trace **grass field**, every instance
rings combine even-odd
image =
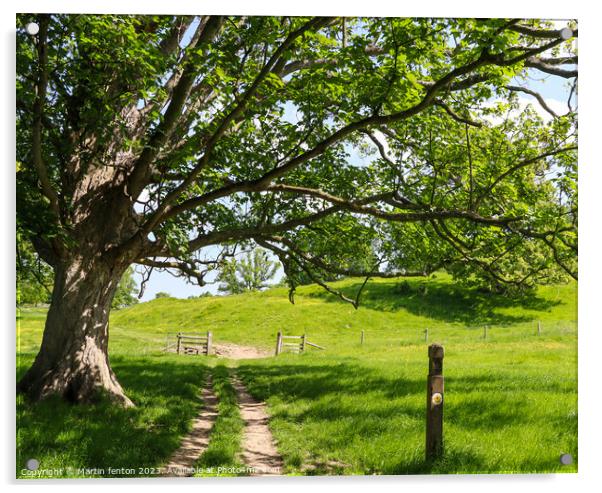
[[[266,401],[272,418],[270,423],[288,474],[406,474],[418,473],[575,472],[577,468],[577,283],[540,288],[536,294],[520,298],[491,295],[453,285],[445,274],[434,279],[407,281],[372,281],[366,288],[359,311],[313,286],[299,288],[294,306],[288,302],[285,288],[234,296],[186,300],[160,299],[112,313],[110,349],[112,366],[137,408],[123,410],[104,405],[93,408],[54,401],[33,405],[18,398],[18,474],[26,458],[36,457],[44,468],[58,468],[65,476],[91,475],[82,468],[112,468],[135,468],[139,475],[149,475],[146,469],[160,467],[178,444],[198,408],[197,392],[208,371],[213,373],[222,413],[214,429],[214,442],[199,461],[199,466],[239,465],[241,422],[226,375],[235,370],[255,397]],[[323,351],[312,348],[302,355],[283,354],[278,357],[225,363],[212,358],[181,357],[160,353],[167,335],[179,331],[213,331],[215,342],[232,342],[274,350],[278,330],[293,335],[307,334],[308,340],[327,348]],[[445,347],[445,459],[430,464],[424,460],[424,415],[427,366],[427,344],[440,341]],[[23,309],[18,320],[18,373],[23,372],[33,359],[41,338],[45,314],[44,309]],[[576,461],[570,466],[560,466],[560,453],[571,453]],[[338,283],[342,289],[353,291],[359,281],[351,279]],[[360,346],[360,330],[365,331],[365,343]],[[428,328],[429,342],[424,339],[424,328]],[[541,323],[541,335],[537,336],[537,321]],[[483,327],[488,326],[486,340],[483,336]]]

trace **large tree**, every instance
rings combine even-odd
[[[444,267],[458,277],[518,287],[559,277],[559,273],[576,276],[576,117],[570,96],[568,108],[559,115],[528,83],[535,74],[565,79],[575,89],[577,57],[573,40],[578,31],[560,31],[549,22],[517,19],[453,19],[64,15],[19,15],[17,41],[17,152],[18,222],[42,259],[54,269],[54,290],[39,354],[17,388],[37,400],[56,393],[72,401],[90,401],[100,392],[123,404],[130,405],[110,366],[107,352],[111,301],[123,273],[134,263],[152,268],[178,270],[200,283],[239,244],[256,244],[272,251],[283,263],[293,293],[297,278],[308,278],[357,306],[358,297],[349,298],[325,283],[326,275],[417,276]],[[551,114],[544,119],[521,103],[527,97]],[[30,36],[22,26],[35,21],[40,32]]]

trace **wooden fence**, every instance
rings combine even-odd
[[[205,355],[209,355],[212,348],[212,332],[208,330],[205,335],[201,333],[188,333],[178,332],[175,336],[175,342],[171,343],[167,342],[164,351],[174,350],[178,354]]]
[[[307,346],[311,346],[320,349],[326,349],[323,347],[318,345],[307,340],[306,333],[301,336],[286,336],[281,333],[283,332],[278,332],[277,337],[276,350],[275,354],[278,355],[284,352],[300,353],[306,350]],[[284,342],[287,341],[291,341],[291,340],[296,342]]]

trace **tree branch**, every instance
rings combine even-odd
[[[553,118],[557,118],[558,116],[547,104],[542,96],[537,92],[533,90],[527,88],[516,86],[508,85],[510,86],[506,86],[507,89],[514,92],[522,92],[530,95],[536,98],[539,103],[543,109],[549,113]]]
[[[460,241],[448,232],[444,232],[439,229],[437,221],[431,221],[431,224],[436,234],[452,247],[455,250],[468,262],[478,265],[486,272],[492,276],[495,280],[503,284],[511,284],[519,286],[525,281],[510,280],[500,276],[489,264],[471,256],[459,245]]]
[[[561,39],[565,41],[561,36],[562,30],[557,30],[539,29],[528,26],[514,24],[516,25],[508,26],[508,29],[522,34],[537,38],[548,39]],[[572,31],[572,37],[578,37],[578,30],[576,29]]]
[[[171,55],[176,51],[184,34],[194,21],[195,16],[186,16],[178,17],[178,22],[173,26],[168,35],[168,36],[163,39],[160,44],[160,50],[163,55]]]
[[[434,105],[443,108],[448,115],[457,122],[476,127],[482,127],[483,125],[482,123],[474,121],[468,118],[463,117],[454,112],[449,106],[441,101],[437,100],[434,103]]]
[[[155,259],[147,258],[141,258],[134,261],[136,263],[153,268],[166,269],[175,269],[180,271],[192,278],[196,279],[198,285],[203,287],[206,283],[203,277],[207,274],[208,270],[202,271],[196,270],[192,264],[184,261],[173,261],[167,260],[159,261]]]
[[[249,102],[254,96],[257,90],[280,58],[293,43],[299,37],[308,30],[319,29],[330,22],[330,18],[319,18],[315,17],[287,36],[273,54],[233,109],[224,117],[206,143],[203,155],[197,164],[189,173],[186,179],[166,196],[156,210],[142,228],[141,234],[146,236],[164,217],[165,213],[169,211],[171,205],[195,180],[198,175],[209,161],[210,155],[214,147],[226,131],[228,127],[244,110]]]
[[[387,154],[383,144],[380,141],[372,132],[368,131],[363,131],[363,133],[369,137],[371,141],[375,144],[382,158],[387,162],[394,167],[398,166]]]
[[[382,197],[393,195],[390,192],[354,201],[335,196],[321,190],[283,184],[275,184],[266,189],[269,191],[280,191],[292,193],[299,195],[307,195],[325,200],[337,206],[342,209],[383,219],[396,222],[418,222],[429,221],[433,219],[465,219],[477,223],[500,227],[505,227],[508,223],[520,221],[523,218],[517,217],[484,217],[473,211],[455,210],[442,210],[430,209],[419,212],[403,213],[396,213],[384,211],[373,207],[369,207],[364,204],[377,200],[381,200]]]
[[[192,63],[188,63],[185,67],[181,76],[173,91],[170,103],[161,121],[150,140],[138,159],[128,180],[128,190],[133,199],[137,197],[148,182],[150,165],[170,135],[185,103],[196,76],[196,68]],[[223,22],[223,18],[218,16],[209,17],[202,29],[196,44],[202,46],[208,44],[217,34]]]
[[[388,278],[411,277],[426,277],[443,266],[441,262],[424,269],[413,271],[403,270],[399,270],[387,272],[383,272],[379,270],[364,271],[355,269],[343,269],[326,263],[321,259],[317,257],[308,255],[296,246],[294,242],[287,238],[280,236],[270,236],[269,238],[276,242],[286,245],[289,249],[295,252],[299,256],[321,269],[336,274],[352,277],[369,277]]]
[[[578,64],[578,55],[571,55],[569,56],[563,56],[551,58],[538,58],[538,61],[546,65],[574,65]]]
[[[578,76],[578,69],[571,70],[563,69],[551,64],[546,63],[542,60],[533,57],[529,58],[525,61],[525,66],[532,68],[535,68],[541,71],[552,75],[559,76],[565,78],[570,78]]]
[[[487,50],[483,51],[478,59],[452,70],[428,87],[426,94],[420,102],[413,106],[400,112],[382,116],[375,115],[356,121],[341,128],[319,143],[315,147],[292,159],[283,165],[272,170],[255,181],[259,183],[268,183],[303,163],[323,153],[330,147],[354,132],[368,128],[372,126],[384,125],[400,121],[414,116],[433,104],[437,93],[442,89],[447,87],[456,79],[486,65],[508,66],[522,61],[530,56],[547,50],[562,42],[562,38],[546,44],[540,47],[529,50],[522,54],[510,59],[505,59],[497,55],[490,55]],[[473,83],[480,82],[478,78]]]
[[[208,162],[211,149],[226,129],[228,124],[244,109],[245,102],[250,100],[255,90],[277,61],[280,55],[295,37],[315,25],[311,21],[287,38],[266,64],[238,105],[224,118],[208,142],[203,156],[185,180],[164,199],[159,207],[151,216],[139,233],[145,236],[158,224],[180,213],[208,202],[237,192],[246,191],[278,190],[278,185],[270,186],[273,180],[283,175],[307,161],[323,153],[330,147],[354,132],[363,130],[373,126],[386,125],[414,116],[433,104],[438,92],[445,88],[449,88],[459,78],[487,65],[508,66],[522,61],[534,55],[550,49],[564,40],[558,39],[539,47],[528,50],[512,58],[507,59],[502,56],[489,54],[486,50],[475,60],[452,70],[428,87],[422,100],[413,106],[397,113],[386,115],[374,115],[351,123],[336,131],[312,148],[274,168],[255,180],[228,184],[201,196],[189,199],[175,206],[171,204],[194,180]],[[491,225],[502,226],[511,221],[516,221],[521,218],[486,218],[472,212],[460,211],[427,211],[414,214],[395,214],[360,206],[333,196],[327,198],[323,194],[310,191],[308,193],[328,200],[342,208],[356,212],[369,214],[385,219],[401,221],[421,221],[437,218],[443,219],[460,218]],[[466,88],[483,80],[481,75],[461,80]],[[307,193],[297,188],[296,193]]]
[[[504,172],[497,177],[486,189],[480,197],[490,194],[494,187],[498,184],[504,179],[511,174],[520,169],[536,162],[547,157],[559,154],[565,152],[573,150],[577,150],[577,146],[568,146],[566,147],[543,153],[537,156],[521,161]]]
[[[298,71],[316,67],[332,65],[332,66],[337,65],[339,61],[335,58],[321,58],[317,59],[294,60],[288,63],[279,71],[279,76],[284,77]],[[370,45],[365,48],[365,54],[369,56],[373,56],[385,54],[387,52],[382,48],[374,45]]]
[[[306,225],[321,219],[340,210],[339,206],[332,206],[313,214],[288,220],[281,223],[271,224],[261,224],[227,230],[215,231],[200,235],[193,239],[188,244],[188,248],[191,253],[203,247],[238,240],[247,240],[259,235],[272,234],[291,230],[299,226]],[[169,255],[169,251],[164,254]],[[166,252],[163,248],[161,251]]]
[[[256,180],[231,184],[209,193],[203,196],[190,199],[176,206],[170,207],[167,201],[173,201],[169,196],[161,208],[149,221],[143,233],[148,233],[154,225],[206,202],[208,197],[215,199],[240,191],[256,191],[265,190],[274,179],[281,176],[305,162],[323,153],[330,147],[356,131],[361,131],[370,127],[389,124],[408,118],[419,113],[431,105],[438,91],[448,86],[458,77],[466,74],[484,65],[501,63],[484,51],[478,59],[460,67],[455,68],[446,75],[428,87],[426,94],[421,101],[414,106],[398,113],[381,116],[376,115],[359,120],[345,126],[335,132],[312,148],[266,173]],[[471,79],[470,83],[475,84],[483,80],[480,78]],[[206,151],[201,161],[206,162],[208,155]],[[193,171],[195,178],[197,173]],[[185,182],[179,187],[183,187]],[[177,194],[181,193],[180,189]]]
[[[39,31],[36,45],[38,57],[38,73],[36,87],[36,95],[33,106],[32,147],[32,158],[39,180],[42,192],[49,201],[51,209],[56,217],[58,223],[61,221],[61,215],[59,197],[50,180],[45,162],[42,153],[42,132],[44,116],[44,108],[48,83],[48,69],[47,36],[50,19],[50,15],[41,15],[39,21]]]
[[[356,310],[358,307],[359,294],[354,301],[345,295],[342,291],[334,289],[316,275],[301,261],[289,251],[287,252],[276,246],[261,238],[257,238],[256,240],[258,244],[276,253],[281,260],[281,262],[287,257],[292,260],[307,274],[310,279],[328,292],[337,296],[342,300],[351,304]],[[365,284],[361,287],[363,288]]]

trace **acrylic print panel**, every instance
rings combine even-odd
[[[373,475],[577,472],[577,24],[573,20],[530,19],[24,14],[17,15],[16,145],[17,155],[17,478],[311,475]]]

